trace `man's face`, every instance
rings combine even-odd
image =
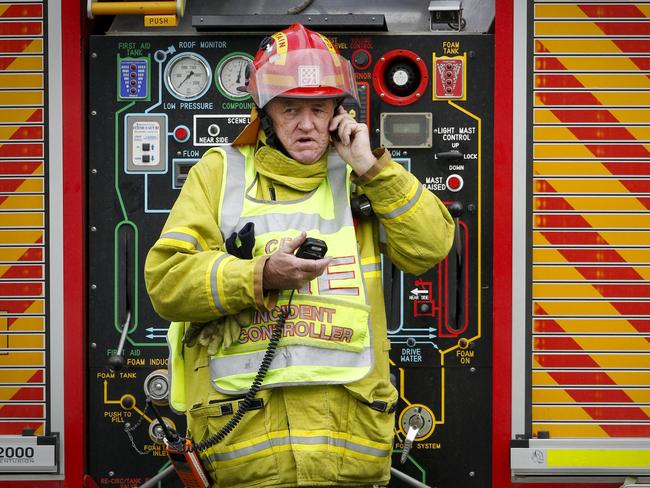
[[[297,161],[306,164],[312,164],[319,160],[328,148],[329,140],[329,125],[334,114],[335,102],[331,99],[301,99],[275,98],[264,108],[271,119],[275,133],[291,157]]]

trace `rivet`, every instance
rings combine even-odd
[[[91,287],[89,287],[93,290],[96,290],[97,289],[97,285],[95,284],[91,284]]]
[[[98,229],[94,226],[91,226],[90,230],[92,231],[90,232],[94,232]]]
[[[94,110],[92,110],[91,113],[92,116],[96,116],[97,114],[98,113]]]
[[[97,174],[97,172],[98,172],[96,168],[93,168],[91,171],[92,174]]]
[[[91,53],[91,58],[96,59],[98,56],[96,52],[92,52],[94,53]]]

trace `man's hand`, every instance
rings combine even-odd
[[[281,244],[278,250],[269,257],[264,266],[263,275],[263,288],[269,290],[299,289],[324,272],[331,259],[330,257],[316,260],[298,258],[293,254],[306,239],[306,235],[303,231],[301,235],[290,241]]]
[[[334,141],[335,149],[346,163],[349,164],[357,175],[363,175],[377,160],[372,153],[370,146],[368,127],[364,124],[358,123],[355,119],[351,117],[343,107],[339,106],[338,110],[330,123],[329,131],[336,131],[339,140]]]

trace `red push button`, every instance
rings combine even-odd
[[[446,181],[446,185],[449,190],[453,192],[457,192],[461,190],[464,184],[463,178],[459,175],[455,174],[449,175]]]
[[[189,129],[185,126],[177,126],[175,129],[173,134],[176,141],[179,142],[184,142],[188,140],[190,136],[190,134]]]

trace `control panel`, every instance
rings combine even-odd
[[[491,321],[493,46],[491,35],[418,34],[414,35],[329,34],[335,48],[354,63],[361,104],[347,107],[355,118],[369,125],[373,147],[385,146],[396,161],[412,173],[447,205],[457,224],[453,249],[444,261],[422,276],[411,276],[394,267],[386,257],[382,264],[391,351],[391,375],[399,392],[393,467],[432,487],[485,487],[491,483],[491,357],[493,330]],[[146,396],[153,398],[165,423],[183,432],[185,419],[169,410],[166,335],[168,323],[154,313],[143,280],[144,257],[157,238],[190,169],[210,147],[230,144],[247,123],[253,102],[243,89],[246,68],[264,35],[232,35],[210,34],[182,37],[146,35],[138,36],[100,36],[91,38],[89,63],[88,254],[88,471],[100,486],[137,486],[169,465],[162,442],[162,427],[145,405]],[[178,480],[168,479],[161,486],[181,486]],[[390,487],[408,486],[395,478]]]

